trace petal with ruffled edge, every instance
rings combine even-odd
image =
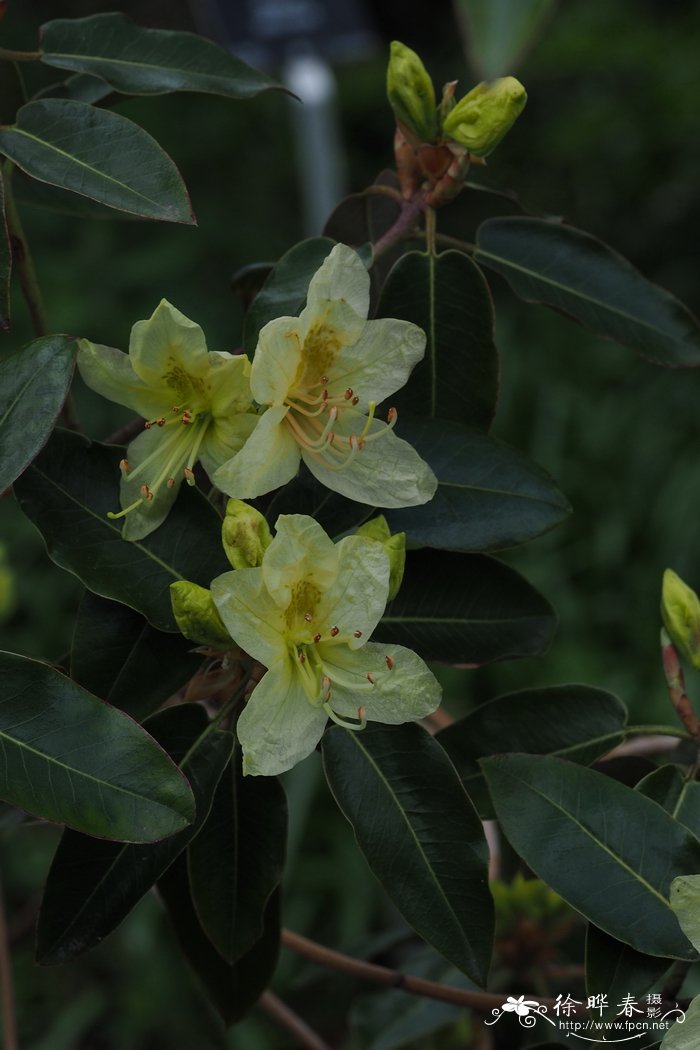
[[[251,364],[244,355],[234,355],[223,352],[214,351],[208,354],[209,365],[206,381],[209,409],[215,418],[228,417],[234,413],[245,412],[251,408],[253,397],[250,386]]]
[[[204,334],[200,326],[190,320],[163,298],[149,319],[137,322],[132,328],[129,354],[136,373],[147,383],[155,388],[165,387],[170,398],[191,408],[198,407],[192,402],[202,395],[200,379],[205,376],[209,367],[209,357]]]
[[[311,753],[322,736],[327,720],[325,712],[309,703],[289,659],[285,658],[270,668],[254,690],[238,721],[236,731],[243,753],[243,773],[251,775],[277,775],[291,768]]]
[[[132,409],[147,420],[161,416],[164,408],[163,396],[151,388],[136,374],[129,356],[118,349],[80,339],[77,359],[78,369],[86,385],[105,398]]]
[[[364,330],[369,307],[369,274],[355,251],[339,243],[334,247],[310,282],[306,305],[299,316],[299,329],[303,345],[306,376],[314,380],[321,374],[327,374],[338,351],[343,347],[355,344]]]
[[[199,453],[199,458],[207,474],[212,478],[215,472],[233,458],[242,448],[254,430],[259,420],[255,414],[249,413],[237,413],[228,418],[215,418],[208,428]]]
[[[383,615],[388,596],[390,568],[387,554],[379,543],[369,543],[361,537],[351,536],[343,539],[335,545],[338,561],[338,572],[334,583],[325,591],[317,610],[319,622],[327,628],[338,626],[340,636],[349,637],[348,644],[353,650],[364,646]],[[360,632],[360,637],[355,639],[355,632]]]
[[[257,425],[240,452],[216,471],[212,479],[214,483],[221,491],[234,498],[251,499],[284,485],[295,476],[299,468],[300,450],[289,429],[283,422],[288,410],[287,406],[276,406],[267,410],[258,420]]]
[[[284,634],[285,622],[283,613],[274,602],[264,583],[262,568],[249,568],[227,572],[214,579],[210,586],[212,598],[227,629],[237,644],[259,662],[268,667],[278,663],[287,654],[287,646]]]
[[[339,470],[328,453],[322,457],[302,449],[302,457],[312,474],[327,487],[361,503],[388,508],[422,505],[432,499],[437,487],[437,480],[431,469],[410,444],[400,439],[381,421],[373,420],[368,431],[370,436],[385,431],[381,436],[368,440],[351,461],[341,465],[342,461],[338,460]],[[340,414],[335,430],[346,438],[353,434],[357,436],[363,431],[360,423],[346,410]]]
[[[357,253],[345,244],[337,243],[316,272],[310,282],[307,297],[307,306],[313,308],[323,308],[328,301],[344,301],[356,314],[366,318],[369,310],[370,294],[370,280],[368,272]]]
[[[326,673],[331,679],[331,708],[342,717],[357,718],[358,707],[362,707],[367,720],[391,724],[399,724],[425,717],[437,708],[441,700],[442,690],[440,684],[421,658],[411,650],[399,645],[371,643],[354,652],[346,648],[321,644],[321,655]],[[368,675],[372,676],[374,683],[369,682]],[[387,658],[393,666],[389,668]]]
[[[299,318],[283,316],[270,321],[261,329],[253,360],[250,379],[253,396],[259,404],[274,405],[281,405],[296,382],[300,373],[302,357]]]
[[[379,403],[405,385],[414,367],[424,357],[426,337],[422,329],[410,322],[394,319],[381,319],[367,322],[361,337],[356,344],[339,351],[328,374],[333,393],[349,387],[365,407],[370,400]]]
[[[279,515],[275,525],[276,535],[265,553],[262,569],[266,587],[279,607],[286,609],[292,600],[294,588],[305,584],[315,588],[321,594],[336,581],[340,565],[338,548],[315,520],[307,515]]]
[[[140,540],[155,530],[165,519],[176,497],[183,479],[183,468],[187,459],[186,448],[182,451],[180,428],[169,428],[162,430],[156,426],[142,432],[128,447],[126,455],[130,468],[130,473],[122,477],[120,488],[120,503],[124,510],[141,497],[141,485],[145,484],[154,489],[153,499],[144,500],[125,515],[122,533],[123,538],[130,541]],[[165,471],[175,451],[179,454],[167,473],[175,480],[172,487],[162,484],[155,488],[155,480]],[[153,458],[144,474],[134,476],[135,470],[152,454]]]

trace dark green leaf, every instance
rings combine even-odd
[[[273,894],[265,908],[263,933],[248,952],[233,965],[225,962],[212,946],[202,930],[189,891],[186,864],[181,856],[158,881],[158,889],[166,907],[177,937],[185,955],[201,983],[208,997],[226,1024],[230,1025],[244,1017],[264,992],[275,970],[279,951],[279,893]]]
[[[602,1018],[614,1019],[619,1013],[622,996],[629,995],[638,998],[645,994],[660,980],[671,965],[671,960],[643,954],[617,940],[590,923],[586,937],[585,962],[587,995],[606,995],[609,1007],[603,1009]],[[602,1016],[597,1009],[593,1015],[597,1020]]]
[[[456,421],[486,430],[491,424],[495,410],[498,388],[498,357],[494,339],[494,312],[488,287],[480,270],[469,257],[458,251],[450,250],[439,255],[411,252],[402,256],[392,269],[384,285],[377,316],[398,318],[414,322],[425,331],[427,339],[425,357],[414,369],[406,386],[390,399],[397,409],[417,415]]]
[[[143,846],[126,845],[104,842],[67,831],[61,840],[49,873],[37,927],[37,962],[48,965],[67,961],[91,949],[116,927],[196,835],[206,820],[217,783],[229,760],[233,743],[231,735],[217,730],[195,744],[209,723],[205,711],[197,705],[189,704],[168,709],[149,720],[148,729],[181,766],[190,781],[196,802],[195,822],[183,831],[161,842]]]
[[[282,876],[286,849],[287,817],[286,798],[278,781],[272,777],[243,777],[240,767],[240,755],[236,754],[219,783],[207,822],[188,850],[189,875],[193,902],[202,927],[212,944],[226,961],[233,963],[242,957],[262,935],[265,909]]]
[[[182,831],[195,817],[193,796],[184,778],[154,740],[125,715],[98,700],[50,666],[12,653],[0,653],[0,797],[42,818],[59,822],[101,838],[147,844]]]
[[[0,460],[0,493],[15,481],[47,442],[70,387],[77,349],[76,341],[68,336],[55,335],[41,338],[0,362],[0,446],[3,451]]]
[[[116,447],[88,443],[83,437],[58,430],[40,456],[14,487],[24,511],[44,536],[50,556],[57,564],[78,576],[90,590],[128,605],[143,614],[156,629],[177,631],[170,603],[169,584],[184,578],[208,587],[212,579],[229,567],[220,542],[220,518],[201,493],[189,487],[179,495],[165,523],[142,541],[123,541],[119,523],[105,516],[118,506],[118,463],[120,452]]]
[[[315,237],[300,242],[281,257],[250,306],[245,318],[243,337],[243,348],[251,356],[257,344],[260,329],[269,321],[282,316],[296,316],[305,304],[308,288],[311,278],[333,248],[335,242],[326,237]]]
[[[535,873],[594,924],[641,953],[681,959],[695,959],[697,955],[683,934],[668,901],[673,877],[700,871],[700,841],[648,798],[599,773],[552,756],[507,755],[484,759],[481,763],[503,831],[515,849]]]
[[[397,429],[400,436],[411,443],[432,468],[438,479],[438,490],[430,502],[422,506],[383,511],[393,531],[406,531],[409,544],[461,551],[488,551],[501,549],[522,543],[556,526],[571,512],[568,502],[549,475],[520,452],[477,430],[460,425],[431,419],[417,420],[400,418]]]
[[[363,244],[376,242],[394,223],[400,214],[400,205],[399,201],[387,195],[365,191],[347,197],[339,203],[327,221],[323,232],[325,236],[356,248]]]
[[[10,288],[12,257],[6,215],[4,182],[2,172],[0,169],[0,329],[7,330],[10,324]],[[2,486],[0,482],[0,491],[2,491]]]
[[[453,663],[480,664],[543,653],[549,645],[556,625],[555,614],[548,602],[519,574],[499,561],[485,556],[429,551],[408,551],[404,579],[398,595],[389,605],[373,637],[377,640],[397,642],[415,650],[425,658]]]
[[[480,758],[503,753],[555,754],[585,765],[623,741],[627,714],[624,704],[613,694],[584,685],[571,684],[515,692],[501,696],[476,708],[466,716],[440,732],[436,737],[452,760],[469,794],[483,819],[491,819],[494,813],[478,763]]]
[[[26,101],[23,82],[19,70],[19,64],[8,60],[0,60],[0,124],[9,124],[13,122],[17,111]]]
[[[374,873],[407,922],[440,953],[482,987],[486,981],[493,941],[493,905],[487,881],[487,851],[482,826],[447,757],[435,740],[414,723],[398,726],[373,725],[359,734],[334,726],[323,736],[322,750],[325,775],[338,805],[351,824],[360,847]]]
[[[330,536],[335,537],[359,526],[374,513],[373,508],[349,499],[328,489],[311,474],[303,463],[300,473],[276,494],[266,511],[266,517],[272,528],[280,514],[305,514],[314,518]]]
[[[457,0],[456,12],[463,24],[471,65],[479,77],[489,80],[506,75],[512,74],[535,42],[555,7],[555,0]]]
[[[23,206],[42,209],[77,218],[107,220],[111,222],[140,222],[137,216],[116,210],[89,198],[47,183],[36,181],[17,168],[13,175],[13,193],[16,200],[21,202]]]
[[[700,782],[687,779],[679,767],[669,764],[660,767],[645,777],[636,785],[636,789],[662,806],[669,814],[700,838]]]
[[[147,132],[121,115],[80,102],[66,99],[45,99],[28,103],[18,111],[16,125],[0,128],[0,150],[31,177],[91,198],[110,207],[145,218],[193,224],[195,220],[181,176],[170,158]]]
[[[41,28],[42,61],[50,66],[98,75],[119,92],[130,94],[158,94],[179,91],[205,92],[237,99],[252,97],[267,89],[281,87],[271,77],[251,67],[207,39],[188,32],[145,28],[137,25],[123,14],[115,12],[94,15],[78,19],[60,19],[46,23]]]
[[[68,77],[59,83],[53,84],[35,94],[34,99],[55,98],[70,99],[94,105],[103,101],[113,94],[113,90],[111,86],[99,77],[83,73],[79,73]]]
[[[546,304],[566,313],[598,335],[630,346],[652,361],[666,366],[696,366],[700,364],[700,325],[686,307],[666,291],[648,281],[626,260],[597,239],[570,226],[529,217],[491,219],[479,228],[476,259],[506,277],[517,294],[526,301]]]
[[[192,645],[180,636],[156,631],[133,609],[86,591],[80,605],[74,631],[71,655],[71,677],[95,694],[140,721],[154,711],[190,679],[201,666],[202,657],[190,652]]]

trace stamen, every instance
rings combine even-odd
[[[374,676],[371,672],[366,675],[367,679],[372,685],[375,684],[375,678]]]
[[[390,671],[393,670],[394,666],[394,662],[393,658],[389,655],[387,655],[385,659],[386,659],[386,663],[387,667]]]
[[[324,376],[321,376],[319,381],[321,385],[326,386],[327,386],[329,382],[329,378],[327,376],[323,375]]]
[[[349,401],[353,396],[353,392],[352,388],[347,388],[343,396],[344,400]]]
[[[187,425],[192,422],[192,416],[189,410],[185,410],[182,414],[181,419],[182,424]]]
[[[319,643],[321,640],[321,634],[315,634],[313,638],[314,643]]]
[[[114,512],[108,511],[106,516],[111,520],[115,520],[125,516],[144,502],[142,498],[139,498],[128,507],[118,512]]]
[[[298,650],[297,655],[299,660],[302,664],[305,663],[306,659],[305,652],[304,654],[303,650]]]
[[[120,461],[119,466],[120,470],[123,476],[127,475],[131,469],[129,462],[124,458]]]
[[[305,612],[304,615],[304,620],[307,622],[311,622],[313,618],[311,613],[309,612]]]
[[[387,421],[390,426],[394,425],[398,417],[398,413],[396,407],[390,407],[387,413]]]
[[[195,486],[195,478],[194,471],[189,466],[185,466],[183,472],[184,476],[187,483],[191,486]]]
[[[353,636],[358,639],[361,637],[363,632],[360,630],[355,630],[357,631],[353,632]]]
[[[322,679],[322,685],[323,697],[324,703],[329,703],[331,696],[331,679],[325,674]]]
[[[359,724],[348,721],[335,713],[328,702],[324,702],[323,708],[326,713],[335,723],[344,728],[353,731],[361,731],[366,727],[367,721],[365,717],[363,708],[358,708],[358,716],[361,711],[362,715]]]
[[[171,477],[167,479],[166,484],[169,489],[173,488],[176,482],[175,478]]]
[[[330,629],[330,633],[331,637],[336,637],[340,632],[338,626],[334,626]]]
[[[364,440],[370,429],[375,413],[376,407],[376,403],[370,400],[369,405],[369,410],[367,419],[364,428],[359,436],[360,441]]]
[[[351,403],[354,407],[355,406],[359,403],[359,397],[355,396],[352,399]]]
[[[153,492],[149,488],[147,484],[143,484],[140,486],[140,490],[142,498],[148,501],[152,501],[154,497]]]
[[[155,421],[157,426],[161,427],[165,426],[166,422],[166,417],[162,416]]]

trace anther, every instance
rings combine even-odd
[[[306,659],[304,652],[301,650],[299,650],[297,655],[301,664],[305,663]]]
[[[331,679],[327,676],[323,676],[322,681],[323,699],[326,703],[330,700],[331,692]]]
[[[191,423],[192,419],[191,413],[187,409],[182,413],[181,422],[186,425]]]
[[[166,421],[165,417],[162,416],[156,420],[156,426],[161,427],[165,426]]]
[[[183,472],[185,479],[190,486],[195,486],[195,476],[193,471],[190,467],[185,467]]]
[[[340,632],[338,626],[334,626],[330,629],[330,633],[331,637],[336,637]]]
[[[387,418],[387,422],[391,424],[396,420],[398,414],[396,407],[392,407],[388,409]]]
[[[153,500],[154,496],[147,484],[143,484],[140,488],[140,492],[142,497],[147,500]]]
[[[323,401],[327,401],[329,395],[328,394],[328,390],[324,389],[321,396]]]
[[[144,424],[144,428],[148,430],[152,429],[153,422],[151,421],[146,421]]]
[[[355,396],[352,399],[351,403],[354,407],[355,406],[359,403],[359,397]]]
[[[329,379],[327,376],[323,375],[324,376],[321,376],[319,381],[321,385],[325,386],[329,383]]]
[[[181,410],[181,406],[177,405],[173,405],[172,408],[172,412],[178,414]]]
[[[321,634],[315,634],[313,638],[314,643],[319,643],[321,640]]]
[[[350,400],[353,396],[353,392],[352,388],[347,388],[345,391],[343,396],[345,400]]]
[[[360,630],[356,630],[353,634],[354,637],[358,639],[362,636],[362,631]]]
[[[307,622],[311,622],[313,617],[311,613],[309,612],[305,612],[304,615],[304,620]]]
[[[386,659],[386,663],[387,667],[389,670],[393,670],[394,666],[394,662],[393,658],[389,655],[387,655],[385,659]]]
[[[371,683],[369,684],[374,684],[375,682],[375,678],[373,674],[371,673],[367,673],[367,680]]]
[[[120,460],[119,467],[122,474],[128,474],[131,469],[129,462],[124,458]]]
[[[357,712],[358,721],[362,723],[365,722],[366,708],[359,706]]]
[[[172,489],[175,485],[175,478],[171,477],[167,479],[166,484],[169,489]]]

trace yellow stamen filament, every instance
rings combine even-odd
[[[359,723],[351,722],[336,714],[333,710],[329,702],[325,701],[323,705],[323,709],[332,721],[346,729],[354,731],[361,731],[366,728],[367,722],[363,708],[358,708],[358,716],[360,719]]]

